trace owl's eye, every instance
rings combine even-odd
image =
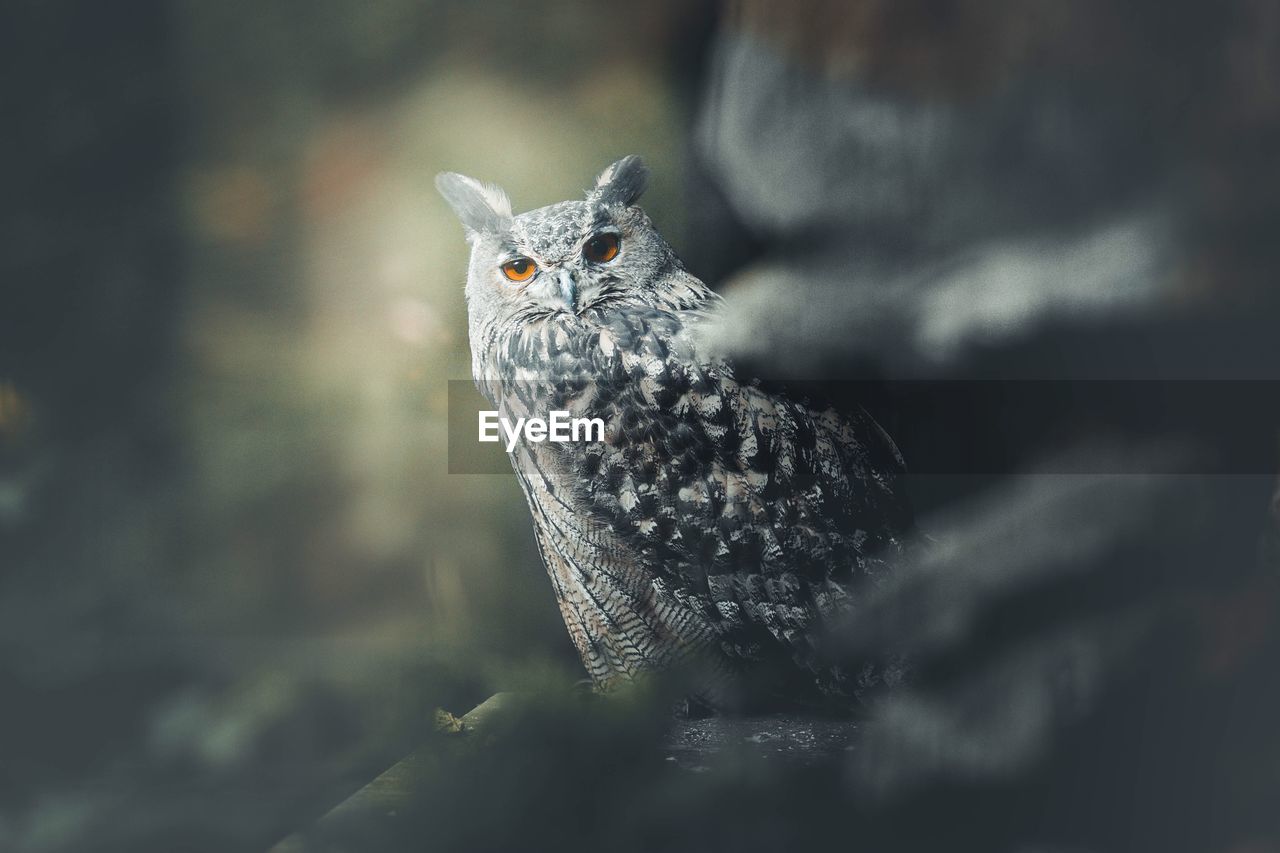
[[[517,257],[501,265],[501,269],[507,279],[517,282],[526,281],[532,277],[537,269],[536,264],[530,259],[523,257]]]
[[[610,261],[618,254],[620,241],[618,235],[606,233],[593,236],[584,244],[583,255],[587,260],[598,263],[602,263]]]

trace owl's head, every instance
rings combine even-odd
[[[635,204],[645,188],[649,170],[635,155],[620,159],[602,172],[583,200],[566,201],[514,216],[507,196],[501,189],[455,173],[440,173],[435,184],[461,220],[472,248],[466,294],[472,323],[520,323],[560,313],[575,315],[610,301],[645,295],[678,261],[646,215]]]

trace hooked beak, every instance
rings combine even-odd
[[[558,274],[558,283],[560,294],[567,306],[572,311],[576,311],[578,294],[577,282],[572,272],[568,270],[560,270]]]

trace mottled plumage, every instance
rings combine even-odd
[[[437,184],[465,224],[473,248],[467,291],[474,376],[483,393],[509,417],[545,416],[554,409],[605,420],[603,443],[521,443],[510,455],[533,516],[537,540],[567,627],[595,684],[603,688],[679,664],[691,664],[703,675],[699,690],[712,705],[724,701],[740,674],[766,669],[831,695],[856,692],[858,678],[820,656],[815,641],[823,621],[850,608],[857,585],[878,573],[910,520],[892,481],[902,464],[891,441],[866,413],[849,416],[742,378],[701,344],[700,331],[720,307],[720,298],[687,271],[636,203],[647,177],[641,161],[630,156],[609,167],[583,201],[567,201],[513,217],[504,194],[460,175],[442,174]],[[533,274],[517,283],[502,269],[516,258],[516,275]]]

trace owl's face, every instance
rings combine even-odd
[[[637,157],[627,157],[606,169],[584,200],[567,201],[514,216],[503,191],[450,172],[437,177],[437,185],[466,227],[472,250],[466,293],[473,334],[479,326],[511,326],[558,314],[577,315],[608,302],[647,294],[676,261],[670,248],[641,209],[633,205],[643,190],[648,171]]]

